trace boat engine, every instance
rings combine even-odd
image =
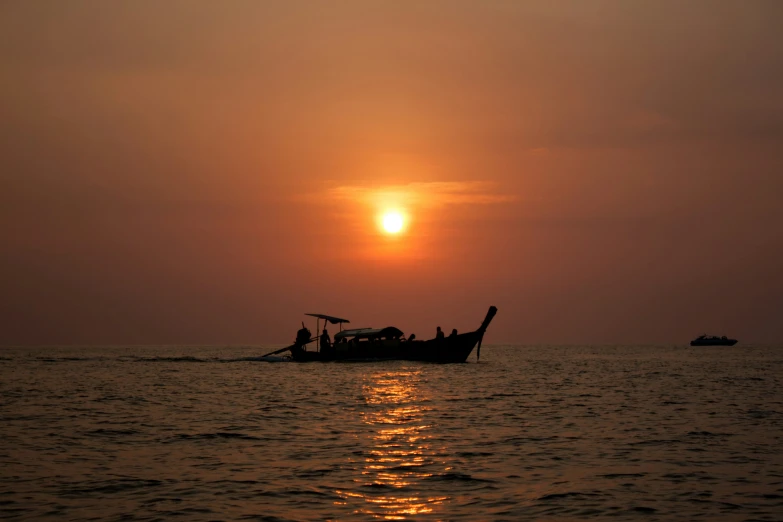
[[[302,346],[310,342],[311,338],[311,334],[310,330],[303,326],[297,333],[295,344],[299,346]]]

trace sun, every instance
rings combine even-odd
[[[382,224],[384,231],[390,234],[396,234],[402,230],[404,223],[403,215],[395,211],[391,211],[384,214],[382,218]]]

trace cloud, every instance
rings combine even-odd
[[[453,181],[449,182],[416,182],[404,184],[380,186],[364,185],[348,185],[336,187],[329,192],[334,199],[359,202],[378,207],[412,207],[435,208],[450,205],[486,205],[507,203],[516,200],[516,195],[499,193],[496,183],[478,181]]]

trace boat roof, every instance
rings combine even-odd
[[[323,314],[306,313],[305,315],[310,316],[316,317],[327,321],[332,324],[345,323],[350,323],[350,321],[346,319],[336,317]]]
[[[348,330],[344,330],[334,335],[335,340],[351,337],[358,338],[385,337],[399,337],[403,335],[402,331],[395,327],[391,326],[383,328],[364,328]]]

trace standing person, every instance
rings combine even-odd
[[[326,328],[324,328],[321,336],[320,343],[320,348],[323,352],[323,350],[327,350],[328,351],[331,347],[331,341],[328,333]]]
[[[437,327],[436,339],[442,339],[444,338],[444,334],[440,326]]]

